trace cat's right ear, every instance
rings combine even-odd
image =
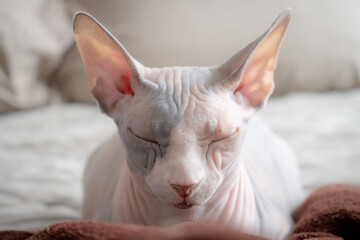
[[[96,19],[84,12],[79,12],[74,16],[73,25],[74,36],[83,62],[88,75],[90,87],[93,95],[96,99],[102,111],[110,115],[120,101],[124,101],[134,96],[141,86],[143,82],[135,64],[142,66],[129,55],[125,49]]]

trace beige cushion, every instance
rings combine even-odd
[[[65,52],[72,43],[71,23],[72,13],[68,7],[71,3],[65,5],[63,1],[58,1],[36,0],[30,2],[25,0],[13,0],[9,1],[0,1],[0,113],[11,110],[27,108],[45,104],[56,98],[46,84],[46,80],[57,67]]]

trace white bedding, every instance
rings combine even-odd
[[[45,107],[38,109],[3,115],[0,118],[0,229],[18,229],[35,230],[57,221],[68,219],[78,219],[80,215],[82,169],[89,154],[96,146],[103,139],[110,135],[115,128],[115,124],[108,118],[101,114],[93,105],[69,104],[67,105]]]
[[[81,188],[82,171],[87,157],[100,142],[115,131],[115,125],[110,119],[100,113],[94,106],[78,104],[61,105],[44,107],[38,109],[8,114],[0,116],[0,230],[10,229],[36,230],[58,221],[73,219],[79,219],[82,193]],[[298,157],[302,180],[307,193],[317,187],[329,183],[338,182],[356,184],[360,184],[360,89],[343,92],[334,92],[318,94],[295,94],[271,100],[265,110],[260,113],[264,120],[290,143]]]
[[[344,183],[360,185],[360,88],[348,91],[342,92],[310,93],[301,93],[289,95],[285,97],[273,99],[264,110],[261,114],[266,122],[291,145],[295,153],[299,163],[301,176],[305,194],[323,185],[331,183]]]

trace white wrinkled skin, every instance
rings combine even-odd
[[[83,218],[95,220],[148,225],[167,226],[186,221],[192,221],[231,227],[244,232],[274,239],[284,239],[291,229],[292,224],[291,213],[302,199],[298,172],[295,159],[289,147],[259,120],[252,115],[265,104],[274,87],[273,73],[280,44],[290,19],[290,10],[285,10],[265,33],[219,67],[183,67],[149,68],[145,67],[132,58],[121,45],[94,19],[82,12],[74,18],[74,34],[89,77],[90,87],[102,110],[115,120],[119,133],[98,148],[92,156],[85,171],[84,182],[85,187],[83,213]],[[184,195],[177,187],[190,185],[191,189]]]
[[[183,98],[181,108],[184,114],[176,127],[172,130],[168,149],[162,158],[157,158],[154,167],[144,176],[129,170],[126,160],[126,151],[117,135],[98,149],[91,158],[85,174],[85,187],[84,217],[89,219],[138,224],[168,226],[185,221],[195,221],[235,227],[249,233],[266,236],[271,236],[276,239],[284,237],[291,227],[291,213],[301,198],[300,185],[295,160],[287,145],[257,119],[250,120],[244,143],[243,139],[247,126],[242,108],[228,95],[208,91],[200,92],[194,87]],[[197,184],[186,201],[197,206],[190,209],[178,209],[173,206],[182,202],[182,198],[170,184],[173,183],[185,185]],[[128,116],[134,131],[142,135],[146,128],[151,119],[142,114],[141,118]],[[135,107],[137,113],[145,113],[149,105],[140,104]],[[168,68],[161,71],[182,71],[182,68]],[[228,136],[232,137],[210,144],[215,139],[220,139]],[[202,71],[197,68],[186,68],[185,71]],[[119,129],[129,127],[120,122]],[[172,86],[184,86],[179,83]],[[186,83],[186,78],[180,80]],[[196,83],[202,82],[199,78]],[[174,88],[171,92],[177,92]],[[129,114],[133,111],[128,109]]]

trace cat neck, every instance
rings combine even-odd
[[[218,224],[243,228],[249,232],[249,227],[257,226],[254,222],[256,220],[257,213],[254,195],[245,166],[241,161],[236,161],[239,162],[233,165],[221,184],[211,198],[206,204],[185,210],[178,209],[171,205],[167,205],[161,202],[153,193],[142,177],[131,172],[128,167],[124,167],[115,195],[113,206],[113,221],[117,222],[139,224],[165,226],[169,226],[186,221],[192,221],[218,225]]]

